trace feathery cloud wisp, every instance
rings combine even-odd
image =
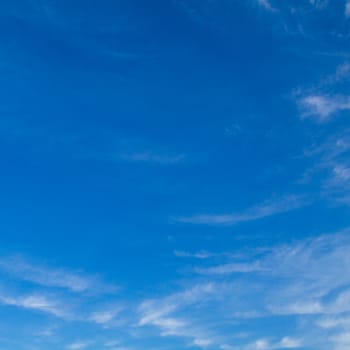
[[[313,118],[321,123],[327,121],[335,114],[342,111],[350,111],[350,96],[330,96],[317,94],[307,96],[300,100],[300,104],[303,110],[303,117]]]
[[[118,315],[121,310],[121,308],[114,308],[110,310],[99,311],[93,312],[88,319],[88,320],[97,324],[103,325],[107,325],[109,323]]]
[[[81,350],[86,348],[90,346],[91,344],[91,342],[85,341],[78,341],[73,343],[72,343],[67,346],[67,349],[70,350]]]
[[[0,303],[5,305],[42,312],[50,314],[60,318],[67,318],[70,314],[64,310],[64,307],[55,300],[50,299],[43,295],[32,295],[15,297],[0,295]]]
[[[345,7],[345,13],[346,17],[350,17],[350,0],[347,0]]]
[[[104,283],[97,278],[92,276],[86,276],[62,269],[58,269],[32,264],[28,262],[20,256],[14,256],[10,257],[6,257],[0,258],[0,269],[18,279],[47,287],[51,287],[68,289],[73,292],[79,292],[96,291],[97,289],[100,291],[112,291],[118,289],[114,286],[108,285]]]
[[[139,308],[140,315],[139,326],[152,326],[158,328],[160,331],[161,336],[173,336],[190,339],[191,344],[202,348],[206,348],[213,343],[208,334],[207,334],[199,327],[192,324],[187,320],[176,315],[175,314],[184,308],[194,305],[200,301],[202,302],[213,297],[216,293],[214,284],[209,283],[196,285],[182,292],[171,295],[164,298],[143,301]]]
[[[209,252],[203,251],[192,253],[184,251],[175,250],[174,253],[174,254],[176,257],[185,258],[204,259],[208,259],[214,256],[215,255]]]
[[[297,196],[291,195],[275,201],[267,201],[257,206],[255,206],[242,213],[234,214],[204,214],[186,217],[181,217],[175,218],[175,221],[182,223],[215,225],[234,225],[243,222],[253,221],[278,214],[284,213],[303,206],[307,204],[307,202],[303,196]]]
[[[125,161],[132,162],[154,163],[163,164],[176,164],[184,160],[185,156],[181,154],[177,154],[173,155],[160,153],[148,152],[141,152],[137,153],[133,152],[135,153],[124,153],[119,155],[118,158]]]
[[[264,8],[265,9],[272,12],[276,11],[276,10],[271,4],[269,0],[256,0],[258,4]]]
[[[196,268],[195,271],[200,274],[205,275],[226,275],[236,273],[249,273],[261,271],[260,272],[264,269],[257,263],[229,263],[223,265],[206,268]]]

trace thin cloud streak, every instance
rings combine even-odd
[[[9,274],[15,278],[36,284],[48,287],[61,288],[67,289],[75,293],[103,291],[104,292],[112,292],[117,290],[117,286],[108,285],[102,282],[97,278],[71,272],[64,269],[56,269],[29,263],[26,260],[19,256],[14,256],[10,257],[0,258],[0,270]]]
[[[307,183],[322,175],[320,182],[321,194],[327,199],[339,204],[350,204],[350,165],[349,161],[350,145],[350,134],[349,130],[345,130],[340,133],[331,137],[322,143],[317,144],[304,151],[304,156],[313,160],[313,166],[306,170],[300,183]]]
[[[165,164],[176,164],[184,160],[185,156],[181,154],[172,155],[168,154],[164,154],[151,152],[142,152],[138,153],[124,153],[117,156],[120,160],[126,161],[129,162],[152,163]]]
[[[107,325],[112,321],[115,319],[115,318],[120,312],[122,308],[120,307],[115,307],[108,310],[98,311],[94,312],[90,315],[88,319],[89,321],[103,326]]]
[[[199,284],[182,292],[174,294],[164,298],[143,301],[139,307],[140,317],[138,325],[141,327],[150,326],[158,328],[162,337],[178,337],[191,340],[189,345],[205,348],[216,343],[202,328],[183,317],[176,316],[175,314],[183,309],[212,298],[216,296],[216,289],[214,284],[209,283],[207,284]]]
[[[230,263],[222,265],[206,268],[196,268],[195,270],[198,274],[207,275],[226,275],[236,273],[248,273],[259,272],[263,271],[263,267],[262,267],[257,263]]]
[[[274,8],[269,1],[270,0],[256,0],[258,4],[264,8],[265,9],[272,12],[276,12],[278,10]]]
[[[46,296],[42,295],[33,295],[14,297],[10,296],[0,295],[0,303],[4,305],[25,309],[37,311],[53,315],[60,318],[65,319],[69,318],[69,313],[65,311],[63,306],[56,301],[57,300],[50,299]]]
[[[192,253],[184,251],[175,250],[174,253],[175,257],[186,258],[203,259],[207,259],[211,258],[215,256],[215,254],[208,252],[204,251]]]
[[[302,341],[299,339],[288,337],[283,337],[281,340],[276,343],[272,343],[267,339],[259,339],[254,342],[246,347],[246,350],[264,350],[285,349],[295,349],[303,347]]]
[[[67,346],[66,348],[69,350],[80,350],[85,349],[91,345],[92,343],[90,341],[84,342],[86,341],[79,341],[72,343]]]
[[[291,195],[275,201],[270,200],[249,209],[245,212],[236,214],[205,214],[186,217],[181,217],[175,218],[175,221],[181,223],[211,225],[233,225],[245,222],[253,221],[283,213],[305,206],[309,202],[302,196]]]

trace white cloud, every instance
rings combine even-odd
[[[55,300],[51,299],[46,296],[42,295],[32,295],[15,297],[9,296],[0,295],[0,303],[10,306],[42,312],[54,315],[54,316],[62,318],[69,318],[69,313],[65,309],[62,304],[59,303]]]
[[[293,338],[289,337],[284,337],[279,341],[275,343],[271,342],[267,339],[260,339],[256,340],[253,344],[247,346],[246,349],[249,350],[265,350],[286,349],[295,349],[300,348],[302,347],[302,343],[300,339]]]
[[[338,66],[334,74],[331,75],[322,81],[321,85],[329,85],[336,84],[345,80],[348,80],[350,77],[350,63],[346,62],[339,65]]]
[[[192,253],[184,251],[181,251],[175,250],[174,253],[175,256],[183,258],[189,258],[202,259],[206,259],[210,258],[214,256],[212,253],[203,251],[199,252]]]
[[[159,328],[161,336],[172,336],[179,337],[191,340],[191,344],[200,347],[205,348],[214,342],[209,336],[209,334],[204,332],[201,328],[182,318],[174,315],[182,309],[189,307],[199,302],[203,302],[216,295],[214,284],[199,284],[182,292],[173,294],[164,298],[144,301],[139,307],[140,315],[139,326],[153,326]]]
[[[337,164],[333,169],[334,177],[336,181],[344,182],[348,182],[350,179],[350,168],[347,167],[343,165]]]
[[[350,17],[350,0],[347,0],[345,7],[345,13],[346,17]]]
[[[195,338],[192,343],[192,345],[197,346],[203,348],[207,347],[211,345],[212,345],[212,341],[210,339],[200,338]]]
[[[119,307],[115,308],[110,309],[112,310],[98,311],[94,312],[89,316],[88,320],[97,324],[103,325],[107,325],[109,323],[120,313],[121,309],[122,308]]]
[[[336,314],[350,311],[350,294],[347,289],[343,290],[343,287],[350,284],[350,278],[345,269],[343,274],[339,274],[340,269],[348,268],[350,261],[348,252],[350,248],[350,240],[348,237],[348,231],[345,232],[340,234],[323,236],[316,239],[311,239],[292,246],[276,249],[262,264],[270,267],[270,275],[284,277],[288,278],[285,285],[282,285],[271,293],[275,296],[274,302],[270,306],[270,310],[275,313],[296,314],[327,314],[332,313]],[[323,298],[328,295],[333,295],[325,304]],[[338,287],[342,290],[337,291]]]
[[[215,284],[211,283],[205,283],[196,285],[182,292],[175,293],[165,298],[152,300],[147,300],[141,303],[139,309],[142,316],[139,322],[140,325],[144,325],[152,323],[154,321],[170,314],[185,306],[187,306],[195,303],[199,300],[204,300],[211,296],[215,295]]]
[[[85,349],[91,345],[92,344],[91,341],[79,341],[72,343],[67,346],[67,349],[72,350],[80,350]]]
[[[184,160],[185,156],[181,154],[174,154],[158,153],[150,152],[146,151],[148,152],[130,153],[123,153],[119,155],[118,156],[119,159],[130,162],[137,162],[167,164],[176,164]]]
[[[310,3],[318,9],[323,9],[328,6],[329,2],[329,0],[310,0]]]
[[[195,284],[192,290],[188,288],[181,292],[163,298],[145,302],[141,310],[140,324],[157,327],[162,335],[173,335],[194,340],[197,333],[192,333],[192,339],[187,328],[195,329],[203,337],[207,324],[212,325],[221,320],[220,325],[208,338],[217,348],[223,343],[227,350],[234,342],[234,338],[222,330],[226,320],[234,328],[235,322],[246,325],[251,334],[246,338],[248,342],[237,347],[245,350],[309,348],[317,348],[321,343],[333,349],[335,342],[323,334],[324,330],[341,331],[349,327],[350,321],[346,315],[350,314],[350,229],[337,233],[324,235],[270,248],[261,249],[259,254],[246,254],[244,264],[240,258],[234,258],[227,255],[217,256],[214,261],[224,259],[225,263],[207,265],[212,260],[197,260],[198,264],[204,264],[193,271],[203,274],[198,278],[211,284],[207,289],[200,288]],[[277,338],[272,333],[255,341],[248,341],[254,336],[255,328],[249,328],[249,322],[266,322],[267,326],[271,319],[275,320],[279,317],[291,317],[303,326],[292,335]],[[310,334],[317,334],[317,339],[313,338]],[[254,271],[254,275],[245,272]],[[200,318],[204,315],[205,320]]]
[[[271,346],[268,341],[269,340],[263,339],[258,339],[254,344],[254,349],[259,350],[263,350],[272,348],[271,347]]]
[[[270,4],[269,0],[256,0],[258,4],[264,8],[269,11],[276,11],[276,9],[272,7],[271,2]]]
[[[198,327],[184,319],[174,316],[169,315],[173,313],[178,309],[174,305],[168,308],[148,310],[149,314],[147,315],[143,314],[139,324],[141,326],[152,326],[158,328],[160,331],[160,336],[165,337],[178,337],[192,340],[191,341],[191,345],[194,345],[198,347],[205,348],[212,344],[213,342],[204,331],[198,329]]]
[[[314,119],[321,123],[329,120],[333,116],[337,113],[343,111],[350,111],[350,96],[330,96],[318,94],[314,95],[310,95],[305,97],[300,100],[300,104],[303,110],[303,117],[309,117]]]
[[[321,328],[326,329],[339,328],[343,328],[348,329],[350,326],[350,316],[329,316],[319,319],[317,323]]]
[[[187,217],[181,217],[175,218],[175,221],[183,223],[215,225],[234,225],[243,222],[253,221],[278,214],[284,213],[303,206],[308,203],[307,202],[304,197],[291,195],[275,201],[271,200],[251,208],[242,213],[234,214],[204,214]]]
[[[196,268],[195,271],[200,274],[207,275],[225,275],[235,273],[249,273],[253,272],[262,271],[263,268],[257,263],[251,263],[253,264],[245,263],[229,263],[227,264],[222,265],[206,268]]]
[[[118,340],[110,340],[106,342],[105,341],[104,346],[109,348],[113,347],[111,348],[116,348],[120,345],[120,341]]]
[[[290,349],[302,347],[302,341],[299,339],[288,337],[283,337],[278,345],[279,348],[288,349]]]
[[[341,332],[337,334],[332,336],[331,339],[333,341],[335,350],[348,350],[350,347],[350,332],[346,331],[345,332]]]
[[[313,164],[304,174],[302,182],[319,181],[320,191],[322,196],[333,202],[344,204],[350,204],[350,164],[349,160],[350,146],[350,130],[346,129],[327,140],[310,148],[304,152],[304,156],[311,159]]]
[[[268,277],[269,281],[274,280],[274,289],[262,284],[260,288],[263,294],[258,297],[265,298],[271,301],[266,305],[262,302],[261,306],[266,312],[277,315],[330,314],[335,315],[350,311],[350,289],[345,286],[350,286],[350,246],[349,229],[338,234],[327,235],[299,242],[294,244],[277,247],[263,255],[259,260],[251,262],[251,271],[255,266],[257,275]],[[213,276],[218,277],[230,272],[229,265],[224,264],[210,267],[203,271],[214,271]],[[251,279],[249,275],[243,274],[240,280],[244,285],[244,290],[250,290],[249,286],[255,278]],[[323,299],[328,296],[326,303]],[[233,267],[237,262],[232,262]],[[343,273],[339,273],[341,269]]]
[[[50,268],[46,266],[41,266],[30,263],[18,256],[14,256],[15,257],[0,258],[0,270],[4,271],[21,280],[48,287],[64,288],[74,292],[101,291],[111,291],[116,290],[116,287],[105,284],[94,277],[86,276],[68,271],[64,269],[60,269]]]

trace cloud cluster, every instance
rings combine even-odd
[[[281,341],[273,341],[273,335],[245,344],[243,349],[268,349],[310,347],[317,346],[321,349],[325,346],[336,346],[336,334],[341,334],[350,322],[348,316],[343,316],[350,313],[350,274],[350,261],[348,252],[350,248],[350,230],[345,230],[338,233],[326,235],[268,249],[259,258],[246,256],[244,260],[232,260],[221,265],[217,264],[209,266],[207,262],[203,262],[207,267],[195,267],[193,272],[203,274],[215,287],[215,294],[204,304],[205,294],[195,302],[209,313],[216,309],[216,318],[227,319],[230,314],[232,319],[259,320],[267,321],[272,317],[288,317],[299,320],[302,329],[295,333],[293,337],[285,336]],[[326,334],[322,335],[325,329],[332,329],[334,335],[331,342]],[[319,334],[319,344],[306,334]],[[170,318],[175,309],[168,309],[167,314]],[[223,309],[221,303],[226,304]]]

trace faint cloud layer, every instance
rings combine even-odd
[[[218,266],[211,267],[207,268],[196,268],[195,271],[200,274],[205,275],[227,275],[235,273],[243,273],[256,272],[263,271],[264,268],[258,263],[253,262],[255,263],[230,263]]]
[[[350,247],[349,229],[340,232],[302,240],[293,243],[269,247],[256,247],[260,249],[260,255],[246,253],[242,255],[224,252],[220,254],[207,252],[202,254],[204,258],[197,260],[198,267],[191,265],[193,273],[178,292],[132,302],[133,307],[126,308],[128,321],[122,327],[124,331],[129,332],[136,328],[152,327],[163,337],[176,337],[182,339],[186,344],[204,348],[217,348],[224,350],[237,349],[237,340],[234,333],[239,330],[239,324],[243,322],[250,331],[249,337],[239,339],[239,348],[245,350],[309,348],[324,344],[331,348],[344,342],[344,331],[350,323],[350,275],[347,271],[350,265],[349,251]],[[98,309],[93,311],[87,316],[86,312],[72,314],[69,310],[71,305],[63,294],[60,299],[53,295],[40,293],[24,294],[19,297],[1,292],[0,303],[26,310],[41,312],[70,321],[86,321],[101,327],[108,325],[123,309],[115,304],[108,307],[96,305]],[[291,328],[291,333],[278,338],[264,327],[264,336],[255,325],[264,322],[267,326],[271,319],[285,318],[303,319],[303,326],[299,329]],[[90,346],[91,342],[77,341],[67,346],[71,349],[79,349],[78,344],[84,347]],[[333,338],[322,333],[329,330],[333,332]],[[178,257],[188,257],[187,253],[177,252]],[[255,327],[249,328],[250,322],[254,323]],[[231,332],[225,331],[227,325]],[[318,335],[313,337],[308,334]]]
[[[102,325],[106,325],[108,324],[120,313],[121,309],[120,307],[111,307],[107,310],[105,310],[94,312],[90,315],[89,320],[89,321]]]
[[[350,111],[350,96],[338,96],[316,95],[311,95],[304,98],[300,101],[301,106],[303,109],[303,117],[310,117],[322,123],[327,121],[336,114],[343,111]]]
[[[180,162],[184,160],[186,156],[182,155],[175,155],[165,154],[150,152],[144,152],[140,153],[124,153],[118,156],[121,160],[123,160],[131,162],[137,162],[167,164],[175,164]]]
[[[102,282],[96,277],[84,276],[81,274],[76,274],[63,269],[55,269],[43,266],[32,264],[28,262],[21,257],[16,256],[14,257],[0,258],[0,271],[3,271],[12,275],[16,278],[44,286],[50,287],[65,288],[77,293],[86,292],[97,292],[101,293],[110,292],[115,292],[118,288],[115,286],[109,285]]]
[[[185,291],[171,295],[161,299],[148,300],[141,303],[139,309],[140,315],[139,326],[152,326],[157,328],[161,331],[161,336],[173,336],[189,339],[192,345],[204,348],[214,344],[214,340],[210,338],[210,332],[207,331],[202,327],[188,320],[188,317],[181,317],[174,315],[185,307],[188,308],[206,300],[210,300],[217,293],[214,285],[210,283],[205,284],[198,284]]]
[[[251,208],[242,213],[234,214],[205,214],[186,217],[179,217],[174,220],[181,223],[182,223],[212,225],[234,225],[243,222],[255,221],[261,219],[293,210],[299,208],[308,204],[308,200],[303,196],[290,195],[280,199],[267,201]]]
[[[78,341],[73,343],[72,343],[67,346],[67,349],[70,350],[81,350],[86,348],[90,346],[91,344],[91,342],[88,342]]]
[[[94,131],[83,129],[72,131],[54,129],[45,125],[38,127],[29,126],[25,122],[5,120],[0,120],[0,135],[14,141],[31,145],[27,149],[29,152],[32,148],[37,152],[45,153],[54,151],[62,154],[85,159],[104,161],[114,163],[124,162],[129,163],[137,163],[167,165],[175,165],[184,162],[188,157],[184,154],[168,150],[166,147],[158,146],[151,147],[147,143],[132,138],[122,137],[112,130],[94,130]],[[32,146],[40,143],[40,147]],[[45,147],[41,146],[45,143]]]
[[[346,3],[345,14],[347,17],[350,17],[350,1],[348,0]]]
[[[193,268],[195,273],[199,272],[206,276],[205,283],[211,283],[211,293],[207,293],[203,290],[189,303],[179,301],[173,305],[177,295],[170,296],[151,303],[148,311],[158,319],[164,317],[170,318],[187,316],[187,322],[205,327],[207,323],[195,318],[198,308],[206,315],[213,313],[213,319],[207,320],[208,324],[215,319],[236,320],[237,324],[253,322],[255,326],[255,333],[259,333],[256,325],[263,321],[267,327],[270,317],[283,319],[288,318],[299,320],[303,327],[298,330],[294,329],[293,336],[286,336],[279,340],[274,340],[274,335],[266,331],[266,337],[259,337],[254,341],[240,344],[238,348],[247,349],[312,348],[333,348],[341,343],[342,335],[350,323],[350,276],[348,272],[350,261],[348,252],[350,248],[350,231],[347,229],[341,232],[303,240],[293,243],[267,248],[260,258],[248,255],[240,259],[229,259],[229,263],[208,265],[207,261],[203,261],[204,267]],[[221,328],[211,327],[213,343],[223,349],[235,349],[227,334],[221,334],[220,343],[216,337]],[[326,328],[339,336],[329,338],[325,332]],[[151,322],[155,327],[160,325]],[[178,294],[183,296],[186,291]],[[345,273],[339,274],[340,269]],[[235,326],[230,330],[234,332]]]
[[[350,131],[346,129],[345,130],[330,137],[324,141],[310,147],[304,152],[305,158],[313,160],[314,165],[309,168],[304,175],[304,182],[314,181],[315,183],[319,177],[320,178],[319,183],[321,190],[321,194],[327,198],[340,203],[350,204],[350,165],[349,161],[350,149]]]
[[[69,313],[65,311],[65,307],[56,300],[51,298],[50,300],[47,296],[36,294],[38,295],[33,295],[21,296],[17,297],[0,295],[0,303],[6,305],[30,310],[39,311],[45,313],[51,314],[57,317],[65,319],[69,317]]]
[[[275,11],[276,10],[272,7],[271,3],[267,0],[256,0],[259,5],[263,7],[267,10],[271,11]]]

